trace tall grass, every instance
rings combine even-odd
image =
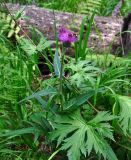
[[[0,107],[0,134],[5,133],[10,130],[14,131],[19,128],[20,129],[21,127],[21,129],[26,126],[30,126],[29,121],[30,123],[29,117],[36,112],[40,110],[39,106],[38,105],[34,105],[31,103],[25,103],[19,104],[20,99],[21,100],[30,94],[37,89],[38,89],[39,85],[39,81],[36,74],[34,70],[34,65],[38,65],[32,60],[31,55],[30,57],[21,49],[19,45],[16,45],[16,46],[9,41],[4,37],[0,35]],[[12,139],[8,138],[0,138],[0,158],[4,160],[8,159],[25,159],[31,157],[29,156],[34,157],[38,155],[44,159],[44,155],[41,155],[41,153],[36,153],[33,151],[38,150],[38,144],[33,142],[33,137],[31,136],[26,135],[20,136],[17,138],[13,138],[14,134],[15,136],[15,131],[13,136],[12,134]],[[36,84],[35,86],[34,88],[34,84]],[[22,130],[21,133],[23,133]]]

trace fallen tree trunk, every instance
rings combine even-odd
[[[13,13],[18,11],[22,8],[24,7],[24,11],[23,12],[24,16],[29,17],[29,19],[30,20],[26,21],[27,26],[30,25],[34,26],[35,27],[41,31],[48,39],[55,39],[55,24],[56,26],[57,30],[59,26],[65,26],[69,27],[74,26],[78,28],[79,31],[82,20],[84,16],[82,15],[68,13],[64,12],[60,12],[47,9],[40,8],[36,6],[32,5],[33,6],[21,6],[18,4],[7,4],[7,6],[11,13]],[[94,19],[95,24],[92,28],[92,30],[90,36],[88,45],[92,48],[94,49],[101,50],[105,49],[105,50],[109,49],[112,45],[113,44],[115,46],[120,45],[120,35],[119,35],[122,25],[123,21],[122,18],[108,17],[100,17],[96,16]],[[25,27],[25,23],[24,26],[22,27]]]

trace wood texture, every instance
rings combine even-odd
[[[23,12],[24,16],[25,16],[29,18],[30,19],[26,21],[26,27],[29,27],[27,26],[32,25],[38,29],[49,39],[55,39],[55,24],[56,26],[57,30],[59,26],[65,26],[71,28],[75,27],[79,32],[81,21],[82,23],[82,19],[85,15],[72,14],[70,13],[54,11],[52,10],[40,8],[34,5],[30,6],[21,6],[18,4],[7,4],[8,9],[12,12],[10,13],[14,13],[18,11],[22,8],[25,10]],[[113,44],[116,48],[118,44],[119,46],[120,44],[120,38],[119,34],[121,30],[121,27],[123,22],[122,18],[108,17],[97,17],[97,15],[94,19],[94,24],[96,25],[93,25],[91,33],[89,40],[89,44],[88,45],[92,48],[98,50],[105,50],[109,49],[112,45]],[[25,23],[21,23],[22,26],[25,27]]]

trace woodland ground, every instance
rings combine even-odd
[[[68,160],[85,160],[89,159],[96,160],[101,160],[105,159],[112,160],[131,160],[131,61],[130,56],[124,57],[118,57],[107,52],[99,54],[87,47],[88,37],[90,36],[88,32],[84,33],[84,22],[81,26],[79,37],[75,37],[72,31],[63,28],[59,31],[55,49],[50,47],[52,42],[48,40],[39,32],[34,30],[36,37],[31,39],[27,36],[21,38],[19,34],[20,30],[16,22],[19,16],[12,17],[7,13],[1,11],[0,16],[0,79],[0,159],[5,160]],[[97,15],[102,15],[106,16],[111,14],[118,1],[100,0],[96,2],[83,0],[80,5],[79,0],[61,1],[55,1],[51,0],[46,2],[38,0],[36,3],[41,6],[65,11],[86,13],[87,11],[91,16],[95,9]],[[125,16],[130,9],[130,1],[126,0],[121,10],[121,14]],[[64,55],[70,44],[75,53],[74,57],[69,57]],[[40,58],[44,59],[44,65],[48,71],[44,76],[40,66]],[[93,21],[93,16],[87,20],[90,20],[86,27],[90,28]],[[31,3],[31,1],[23,1],[20,3]],[[12,29],[14,26],[17,28],[14,33]],[[89,35],[83,38],[84,34]],[[62,46],[56,45],[60,43]],[[77,4],[79,4],[79,9]]]

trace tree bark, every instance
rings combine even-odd
[[[64,12],[55,11],[48,9],[40,8],[34,5],[28,6],[21,6],[18,4],[7,4],[7,6],[11,13],[16,13],[14,12],[20,11],[20,9],[24,8],[23,14],[30,19],[25,22],[20,24],[24,27],[26,22],[26,27],[30,25],[34,26],[35,27],[41,31],[47,38],[51,40],[55,39],[55,25],[56,27],[57,31],[59,26],[65,26],[69,28],[77,28],[77,31],[79,31],[82,20],[85,15],[81,15]],[[112,45],[115,46],[120,45],[121,38],[119,33],[120,33],[123,21],[121,17],[118,18],[114,17],[100,17],[96,16],[94,19],[94,25],[93,25],[89,40],[88,46],[99,51],[103,50],[107,51],[107,49],[110,49]]]

